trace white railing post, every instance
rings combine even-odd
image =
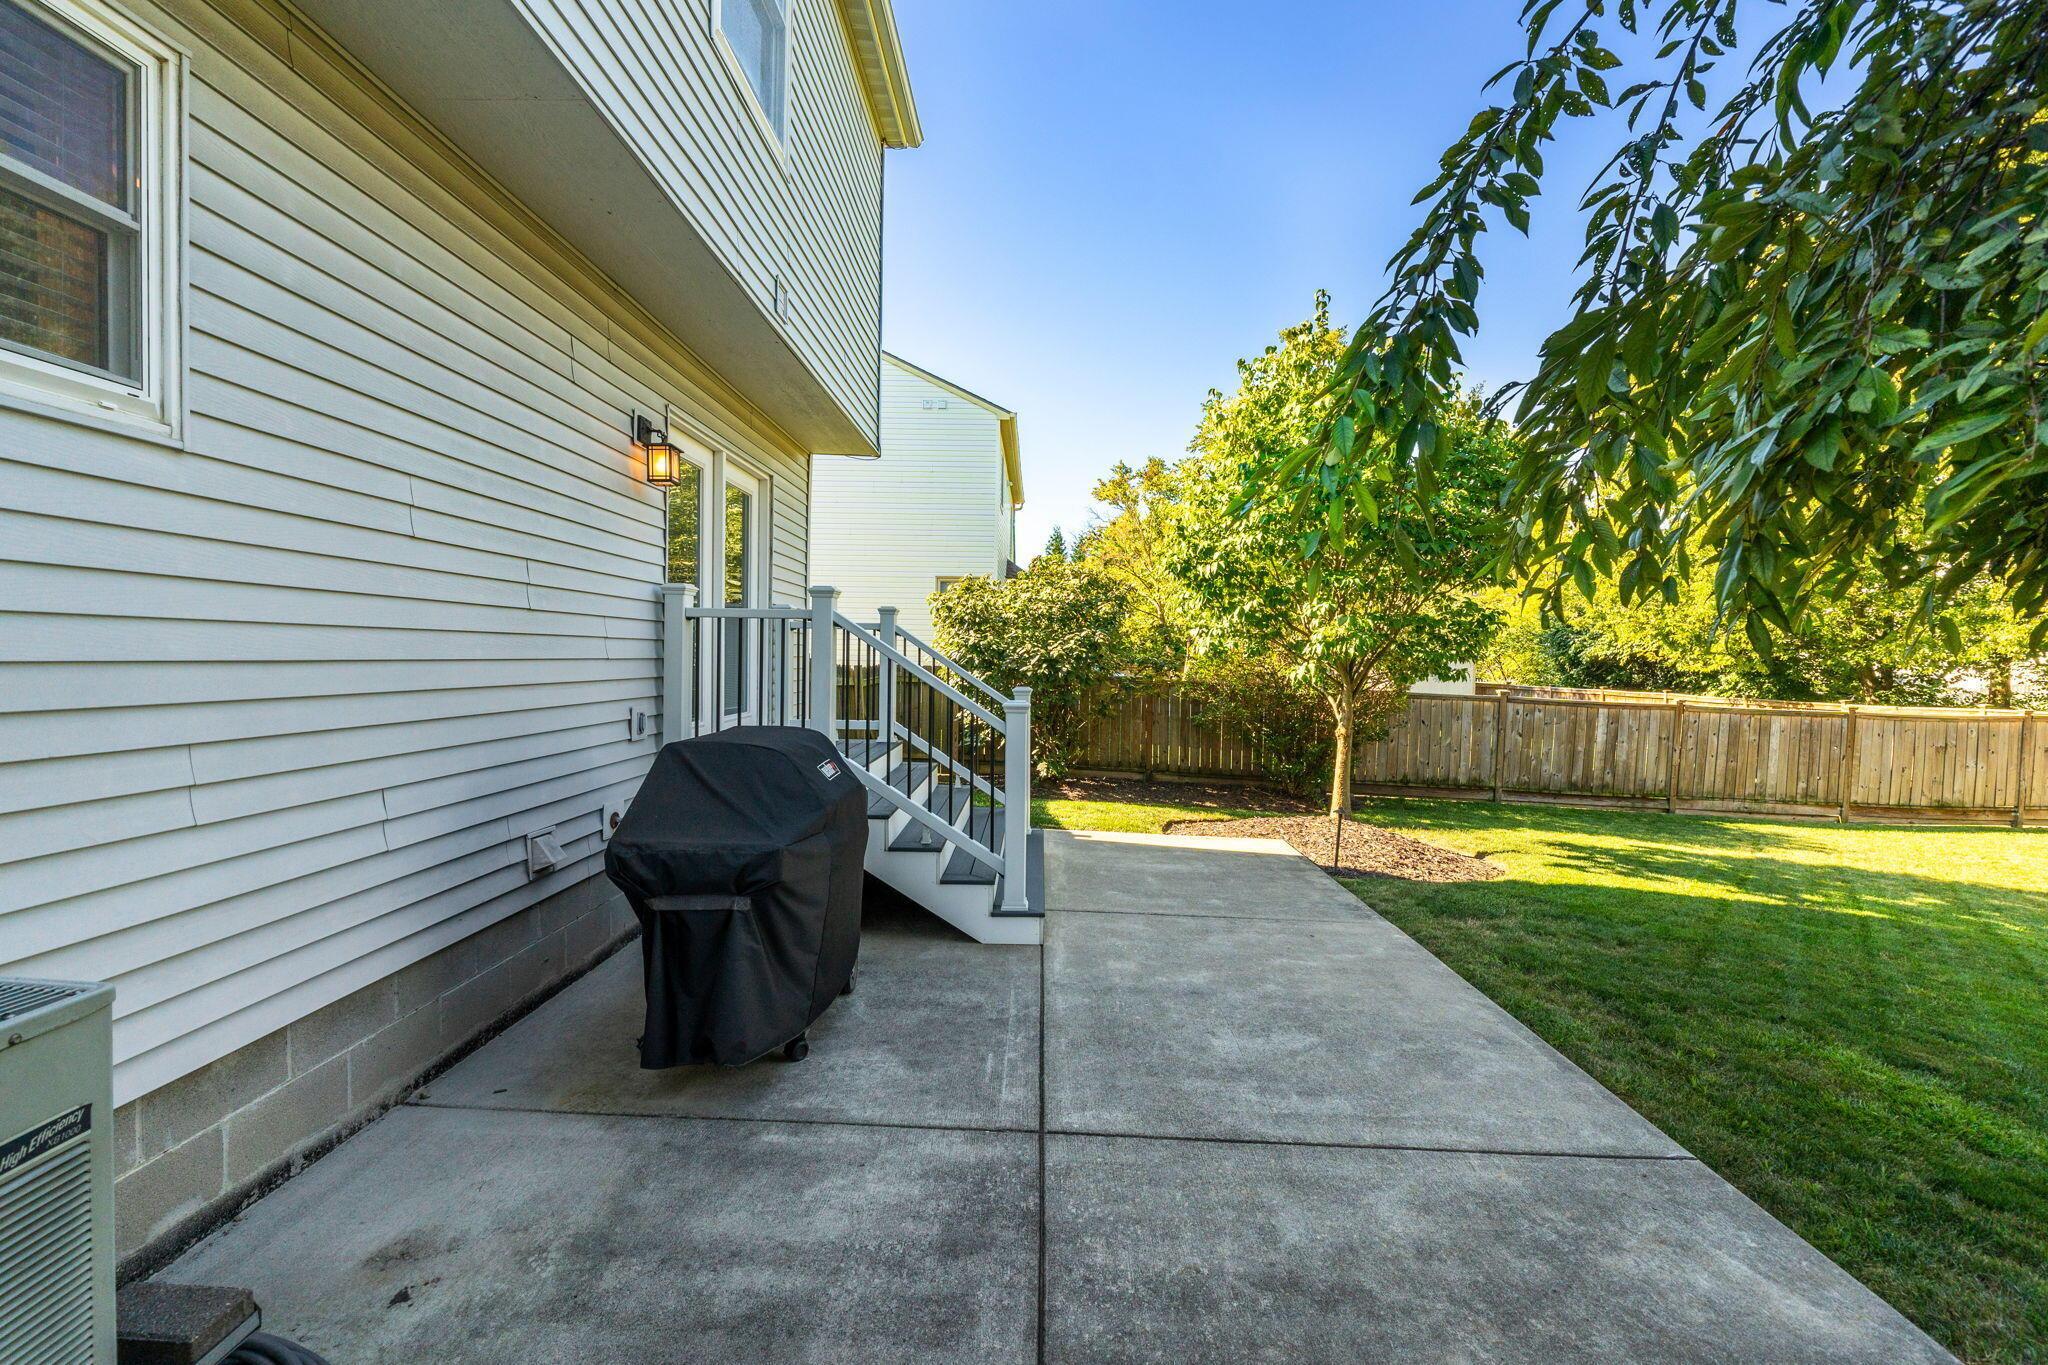
[[[810,588],[811,608],[811,658],[810,663],[811,727],[820,731],[837,744],[836,705],[835,634],[834,619],[839,592],[830,586],[814,586]]]
[[[1030,913],[1028,878],[1031,817],[1030,687],[1019,687],[1013,698],[1003,703],[1005,724],[1004,837],[1004,891],[1000,910],[1008,915]]]
[[[880,736],[886,754],[893,745],[894,725],[894,707],[896,692],[896,666],[886,653],[879,658],[880,678]],[[878,608],[878,637],[884,645],[900,649],[897,625],[898,610],[892,607]]]
[[[696,605],[697,588],[690,584],[665,584],[661,586],[663,645],[661,676],[661,735],[664,745],[686,738],[694,723],[697,691],[695,684],[696,663],[687,611]]]

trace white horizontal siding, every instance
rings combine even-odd
[[[628,338],[631,329],[517,249],[454,171],[402,160],[258,42],[194,0],[138,12],[190,51],[186,446],[178,450],[0,408],[0,972],[114,981],[118,1101],[145,1093],[598,870],[602,807],[636,789],[653,745],[628,738],[627,713],[658,698],[656,584],[663,574],[662,500],[640,480],[624,431],[630,409],[683,411],[770,482],[773,593],[799,601],[806,581],[808,471],[680,377],[682,365]],[[573,862],[551,878],[526,880],[524,834],[555,825]]]
[[[713,36],[712,0],[519,0],[521,9],[761,307],[772,318],[776,275],[794,292],[793,313],[783,326],[795,349],[870,437],[878,430],[875,369],[880,333],[881,150],[835,0],[790,0],[789,146],[786,163],[771,144]]]
[[[842,610],[857,620],[871,621],[880,606],[897,606],[902,627],[927,640],[932,637],[928,600],[938,577],[999,574],[1008,556],[1000,423],[994,414],[884,357],[882,369],[882,459],[873,462],[824,457],[813,459],[811,549],[814,579],[842,590]]]

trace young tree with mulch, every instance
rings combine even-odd
[[[1476,658],[1499,625],[1500,614],[1471,595],[1488,582],[1487,563],[1497,529],[1499,503],[1515,453],[1511,433],[1484,418],[1470,395],[1443,414],[1442,454],[1432,478],[1400,490],[1369,519],[1332,516],[1304,531],[1286,504],[1242,498],[1245,469],[1275,452],[1305,448],[1318,439],[1323,397],[1338,379],[1346,347],[1344,334],[1330,324],[1327,295],[1318,293],[1315,317],[1282,333],[1278,344],[1239,364],[1240,388],[1231,396],[1212,391],[1191,449],[1169,564],[1215,624],[1209,646],[1279,661],[1330,708],[1334,730],[1330,811],[1350,811],[1352,755],[1359,736],[1375,737],[1405,704],[1409,686]],[[1334,478],[1335,458],[1323,466]]]

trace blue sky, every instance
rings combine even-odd
[[[888,159],[885,330],[889,349],[1019,412],[1027,491],[1019,549],[1035,552],[1055,522],[1074,530],[1087,519],[1090,486],[1114,461],[1183,452],[1209,387],[1234,387],[1234,363],[1310,312],[1315,288],[1331,289],[1338,320],[1355,322],[1382,288],[1384,263],[1416,221],[1409,201],[1480,104],[1483,80],[1521,52],[1515,0],[1226,4],[1211,0],[895,1],[928,140]],[[1598,163],[1599,137],[1549,155],[1551,184],[1529,240],[1503,230],[1485,251],[1484,331],[1467,353],[1471,377],[1491,385],[1527,375],[1541,339],[1564,315],[1580,243],[1575,198]]]

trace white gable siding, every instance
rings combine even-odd
[[[774,593],[801,600],[808,471],[694,390],[617,309],[514,246],[518,219],[411,143],[404,159],[290,69],[283,27],[236,28],[197,2],[135,12],[190,52],[187,448],[169,448],[0,408],[0,973],[108,979],[116,983],[117,1102],[145,1093],[597,871],[602,806],[635,790],[653,744],[628,740],[628,708],[657,702],[655,584],[663,574],[662,503],[641,481],[623,429],[628,408],[678,408],[772,480]],[[529,884],[522,836],[556,825],[573,863]]]
[[[842,590],[842,610],[855,620],[872,621],[879,606],[897,606],[901,626],[927,640],[932,638],[928,599],[939,576],[987,575],[1002,572],[1006,547],[1004,481],[999,419],[987,409],[884,357],[882,369],[882,458],[875,462],[822,457],[814,460],[811,541],[814,580]]]
[[[794,294],[793,310],[784,326],[792,345],[872,439],[877,431],[875,369],[880,329],[882,153],[835,0],[790,0],[789,149],[786,164],[759,126],[749,100],[712,36],[712,0],[517,0],[531,21],[583,83],[765,312],[774,316],[774,279],[780,273]]]

